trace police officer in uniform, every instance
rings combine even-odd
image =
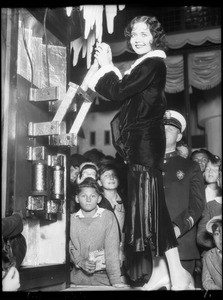
[[[164,170],[163,175],[165,196],[166,202],[174,228],[175,233],[179,244],[178,249],[182,266],[193,276],[195,265],[195,261],[201,257],[196,243],[197,224],[202,214],[205,203],[205,192],[203,176],[198,164],[188,158],[181,157],[177,152],[176,145],[182,138],[182,134],[186,127],[186,120],[179,112],[171,110],[167,110],[165,114],[164,119],[166,138],[166,147],[164,163]]]

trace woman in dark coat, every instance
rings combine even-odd
[[[167,259],[171,279],[172,289],[188,289],[191,278],[181,266],[177,246],[177,242],[166,205],[163,188],[162,172],[165,149],[165,134],[163,122],[163,118],[166,108],[166,101],[164,91],[166,80],[166,66],[164,60],[166,56],[165,52],[167,48],[164,31],[156,18],[144,16],[134,18],[125,30],[125,35],[129,44],[139,57],[123,77],[117,68],[113,66],[110,47],[105,42],[96,47],[95,60],[91,73],[96,72],[89,80],[88,86],[109,100],[122,102],[121,109],[111,122],[114,147],[128,165],[128,204],[125,230],[126,234],[126,249],[129,259],[128,274],[131,280],[135,282],[141,280],[150,279],[146,286],[147,290],[154,289],[157,282],[157,275],[154,267],[152,273],[152,258],[165,255]]]

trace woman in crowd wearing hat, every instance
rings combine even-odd
[[[207,224],[206,227],[207,232],[212,235],[215,246],[215,247],[206,252],[203,259],[202,280],[203,288],[206,290],[222,290],[222,215],[221,215],[213,217]]]
[[[156,277],[152,272],[152,256],[166,255],[170,272],[172,290],[188,289],[191,279],[189,275],[181,265],[177,245],[177,241],[165,202],[162,177],[163,162],[165,151],[165,134],[163,122],[163,118],[166,108],[166,101],[164,92],[166,79],[166,67],[165,62],[167,46],[164,30],[156,17],[148,16],[140,16],[133,19],[125,29],[125,34],[129,47],[139,56],[128,71],[126,71],[123,78],[120,72],[112,63],[112,56],[110,46],[104,43],[97,45],[92,71],[96,73],[89,79],[88,86],[107,99],[113,101],[120,101],[122,105],[120,110],[111,123],[112,129],[113,143],[116,149],[128,165],[128,199],[126,219],[126,250],[129,261],[128,275],[133,282],[141,281],[141,283],[150,282],[148,289],[153,289],[156,282]]]

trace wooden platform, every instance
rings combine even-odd
[[[87,286],[75,285],[71,284],[69,288],[63,290],[61,290],[66,292],[71,291],[90,291],[142,291],[142,289],[140,287],[134,288],[127,285],[125,287],[121,288],[117,288],[110,286]]]

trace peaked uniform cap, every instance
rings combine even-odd
[[[164,115],[164,124],[167,125],[171,125],[177,127],[180,131],[182,134],[186,127],[186,121],[183,115],[176,111],[172,110],[167,110]]]

